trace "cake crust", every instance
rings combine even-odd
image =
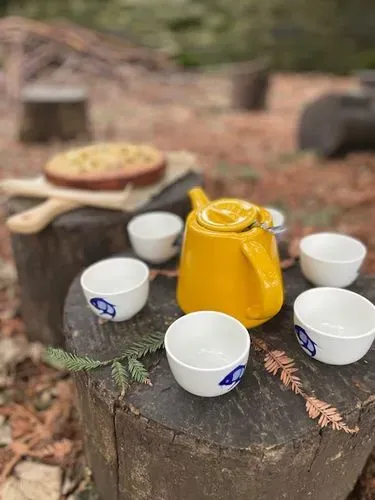
[[[152,146],[144,144],[116,143],[101,143],[71,150],[54,156],[47,164],[44,169],[44,175],[53,184],[66,187],[75,187],[80,189],[101,190],[120,190],[130,183],[136,186],[145,186],[155,183],[164,175],[167,163],[165,154]]]

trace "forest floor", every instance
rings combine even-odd
[[[364,271],[375,273],[375,237],[368,223],[375,218],[375,154],[354,154],[340,160],[324,161],[309,153],[296,152],[296,134],[300,113],[305,103],[327,91],[355,88],[356,82],[352,79],[318,75],[274,75],[267,112],[243,113],[233,111],[230,106],[230,81],[225,75],[180,73],[168,78],[139,75],[122,87],[106,80],[97,79],[89,81],[92,123],[95,141],[120,140],[150,142],[165,150],[188,150],[194,152],[207,175],[208,190],[213,195],[242,196],[256,203],[277,206],[286,213],[290,238],[296,241],[303,235],[316,230],[336,229],[358,237],[369,247]],[[26,342],[24,325],[18,315],[17,280],[13,264],[9,235],[4,223],[5,208],[0,228],[0,301],[1,313],[0,362],[0,471],[8,492],[3,492],[3,499],[10,492],[26,490],[30,499],[61,498],[77,499],[90,498],[90,476],[83,463],[79,430],[69,376],[41,362],[42,347]],[[0,102],[0,178],[36,175],[51,155],[74,144],[23,145],[17,142],[17,109],[3,98]],[[375,483],[374,464],[370,462],[356,490],[353,500],[367,500],[375,498]],[[49,474],[49,489],[45,490],[45,474]],[[28,446],[39,440],[44,446]],[[27,498],[20,494],[10,498]],[[35,495],[30,497],[31,486]],[[3,209],[6,200],[1,198]]]

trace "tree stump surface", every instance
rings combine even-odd
[[[322,157],[339,157],[355,151],[366,150],[375,150],[375,108],[373,104],[373,99],[370,93],[365,91],[359,91],[345,94],[327,94],[319,97],[306,105],[303,109],[298,127],[297,140],[299,149],[314,151]]]
[[[35,85],[26,87],[22,90],[21,97],[21,110],[19,130],[19,139],[23,142],[46,142],[52,139],[71,140],[75,139],[88,140],[91,136],[88,112],[88,97],[85,89],[78,87],[61,87]]]
[[[36,340],[51,345],[63,345],[64,341],[62,325],[63,304],[70,285],[78,272],[94,262],[101,259],[123,251],[129,246],[127,231],[127,225],[130,219],[138,213],[155,210],[165,210],[174,212],[185,218],[190,209],[190,204],[187,193],[190,188],[202,182],[201,175],[189,171],[185,176],[170,185],[137,212],[123,212],[92,208],[84,208],[73,211],[58,217],[45,229],[39,233],[30,235],[11,233],[12,246],[18,274],[21,294],[21,311],[30,340]],[[41,201],[22,198],[11,198],[8,203],[8,215],[21,212],[37,204]]]
[[[76,373],[75,379],[87,457],[101,498],[108,500],[202,500],[206,499],[225,500],[299,500],[303,498],[314,500],[344,500],[354,486],[375,444],[375,345],[361,362],[342,367],[325,365],[309,358],[298,345],[293,329],[293,302],[297,295],[310,287],[296,266],[284,272],[286,296],[282,311],[269,322],[251,331],[251,335],[265,340],[270,347],[284,351],[295,360],[307,392],[336,406],[348,424],[360,426],[360,432],[355,435],[321,428],[307,416],[304,400],[284,387],[278,378],[267,373],[263,365],[264,353],[256,352],[252,344],[247,372],[238,387],[226,395],[215,398],[200,398],[185,392],[174,380],[163,352],[151,358],[149,366],[153,387],[134,384],[122,400],[113,384],[109,368],[89,373]],[[73,283],[66,300],[64,321],[67,346],[72,352],[102,360],[118,356],[136,337],[165,330],[181,313],[175,302],[176,279],[159,276],[151,284],[149,301],[143,311],[127,322],[101,324],[87,306],[80,288],[79,277]],[[375,302],[375,278],[361,276],[352,288]]]

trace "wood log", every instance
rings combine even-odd
[[[267,60],[261,60],[259,61],[252,61],[248,63],[243,63],[236,65],[233,73],[232,104],[234,109],[251,110],[264,110],[267,104],[267,100],[270,84],[270,66]]]
[[[355,151],[375,149],[375,112],[370,94],[365,92],[342,94],[326,94],[307,104],[302,112],[298,129],[298,147],[302,150],[308,150],[313,151],[323,157],[339,157]]]
[[[23,81],[27,82],[35,78],[47,67],[52,65],[55,66],[61,66],[65,59],[65,53],[53,42],[38,45],[33,51],[29,50],[22,69],[23,77]]]
[[[285,388],[277,378],[266,372],[263,363],[264,354],[252,349],[248,368],[239,386],[228,394],[217,398],[198,398],[184,391],[175,382],[163,353],[148,361],[153,387],[133,384],[122,400],[111,381],[110,368],[87,373],[76,373],[75,378],[87,458],[101,498],[107,500],[201,500],[205,499],[226,500],[298,500],[306,497],[312,500],[344,500],[352,489],[375,444],[375,369],[375,346],[363,360],[352,365],[338,367],[321,364],[305,355],[295,338],[293,331],[293,302],[296,296],[310,287],[296,266],[285,271],[286,300],[282,311],[272,320],[250,332],[251,336],[263,339],[273,348],[285,351],[295,360],[307,391],[337,407],[350,425],[360,425],[360,432],[355,435],[320,427],[307,416],[304,400]],[[181,315],[175,301],[176,279],[159,276],[152,282],[149,301],[143,311],[127,322],[99,324],[98,319],[87,307],[77,278],[68,292],[64,317],[65,332],[68,348],[74,353],[104,360],[117,356],[134,341],[134,336],[145,336],[157,331],[165,331],[172,321]],[[375,279],[361,276],[352,288],[375,302]]]
[[[60,87],[33,85],[24,88],[21,94],[21,99],[22,105],[19,130],[19,139],[23,142],[46,142],[52,139],[70,140],[77,139],[87,140],[91,137],[88,113],[88,98],[85,90],[77,87]]]
[[[373,94],[375,93],[375,70],[361,70],[356,73],[357,78],[358,77],[361,88],[365,91],[367,91]]]
[[[76,274],[85,267],[96,261],[127,249],[129,243],[126,228],[127,224],[134,213],[88,208],[84,208],[62,215],[40,233],[28,235],[11,233],[13,251],[16,264],[21,292],[21,311],[30,340],[37,340],[50,345],[63,345],[62,320],[63,304],[69,287]],[[187,194],[188,189],[202,182],[201,178],[197,173],[190,172],[179,180],[165,189],[140,211],[159,210],[168,210],[185,217],[190,209],[190,204]],[[20,212],[35,205],[38,201],[21,198],[11,198],[8,203],[8,215]]]
[[[100,32],[87,29],[68,21],[57,21],[46,23],[42,21],[13,16],[0,19],[0,40],[8,40],[15,34],[26,34],[31,35],[27,38],[38,38],[42,40],[52,40],[64,47],[69,47],[77,53],[89,55],[94,58],[98,57],[110,61],[114,65],[122,63],[138,63],[151,70],[164,70],[173,69],[175,65],[169,56],[161,51],[155,51],[146,47],[141,47],[122,38],[108,35]]]

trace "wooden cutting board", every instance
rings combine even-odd
[[[116,191],[93,191],[70,188],[63,188],[52,184],[43,176],[31,179],[6,179],[0,182],[0,191],[12,196],[20,196],[40,198],[48,198],[46,201],[24,212],[12,216],[7,219],[6,223],[10,231],[25,234],[37,233],[43,229],[59,215],[84,206],[90,206],[113,210],[132,211],[139,209],[166,187],[175,182],[189,171],[198,170],[195,156],[188,152],[180,151],[167,153],[168,166],[162,179],[156,184],[149,186],[135,187],[129,183],[124,190]]]
[[[133,186],[129,184],[123,191],[95,192],[80,190],[58,188],[50,184],[43,178],[29,180],[11,179],[0,184],[0,188],[9,194],[27,196],[27,197],[48,198],[47,200],[24,212],[11,216],[7,219],[6,224],[10,231],[25,234],[31,234],[39,232],[43,229],[58,216],[75,209],[85,206],[91,206],[113,210],[125,210],[125,204]]]

